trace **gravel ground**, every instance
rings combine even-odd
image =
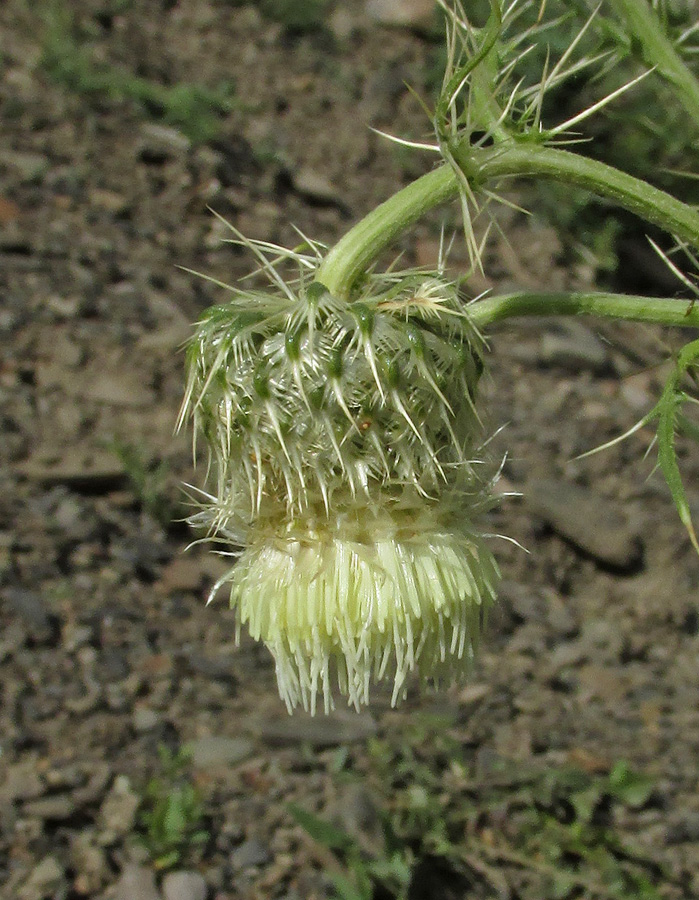
[[[340,826],[368,860],[390,857],[384,820],[402,825],[409,898],[699,897],[698,565],[654,464],[647,428],[606,453],[575,462],[575,456],[626,430],[650,408],[662,387],[671,335],[650,328],[536,321],[501,327],[490,336],[491,367],[482,398],[497,455],[507,453],[501,486],[516,493],[486,517],[485,528],[521,543],[495,543],[505,582],[469,682],[436,695],[414,691],[397,712],[382,689],[368,712],[288,717],[278,698],[269,654],[246,639],[236,648],[233,615],[221,602],[205,609],[204,599],[226,563],[190,541],[181,484],[204,477],[191,471],[189,435],[172,436],[183,386],[182,344],[201,310],[222,298],[222,290],[177,268],[184,265],[230,283],[250,270],[253,260],[229,244],[210,206],[251,237],[291,245],[299,239],[292,227],[330,244],[351,222],[427,167],[429,160],[399,152],[367,126],[420,137],[428,123],[404,81],[424,90],[436,50],[413,4],[413,28],[377,23],[412,4],[337,3],[318,32],[293,33],[249,4],[204,0],[139,4],[86,0],[70,3],[83,54],[99,65],[155,84],[235,85],[205,142],[194,140],[151,105],[51,81],[46,71],[47,24],[21,0],[0,5],[0,423],[0,620],[0,889],[3,897],[124,900],[333,897],[337,855],[312,839],[288,811],[290,801]],[[488,280],[476,278],[472,287],[590,286],[595,272],[569,256],[546,223],[504,209],[487,257]],[[167,845],[146,837],[148,812],[192,791],[186,831]],[[407,262],[425,264],[436,258],[438,219],[418,227],[401,245]],[[699,509],[697,458],[682,459],[691,503]],[[610,888],[611,863],[646,880]],[[437,841],[441,821],[448,829],[449,853]],[[463,268],[467,261],[457,245],[450,264]],[[553,884],[564,863],[572,884]],[[582,784],[594,809],[582,812]]]

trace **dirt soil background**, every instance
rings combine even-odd
[[[292,32],[260,5],[209,0],[76,0],[69,5],[82,50],[97,69],[119,73],[120,90],[73,89],[48,77],[46,17],[29,1],[0,3],[0,459],[1,694],[0,733],[0,894],[21,900],[91,897],[119,900],[273,898],[308,900],[337,896],[332,875],[359,863],[314,841],[290,814],[289,801],[344,830],[366,866],[390,858],[409,898],[699,897],[699,566],[655,467],[647,428],[606,453],[575,462],[575,456],[631,427],[659,397],[673,336],[645,327],[533,321],[497,328],[490,337],[491,368],[482,399],[490,430],[506,424],[493,443],[494,454],[509,453],[500,486],[523,493],[486,516],[485,529],[520,542],[493,541],[505,580],[474,672],[466,683],[436,695],[415,690],[398,711],[379,687],[370,711],[288,717],[278,697],[270,655],[247,640],[235,647],[233,614],[222,600],[206,609],[203,601],[227,563],[200,546],[189,549],[181,482],[202,483],[191,467],[189,434],[172,436],[183,387],[183,344],[200,312],[226,292],[178,268],[184,266],[232,283],[254,266],[207,206],[253,238],[294,246],[299,230],[328,245],[374,204],[429,167],[431,159],[395,148],[369,127],[419,139],[429,130],[426,117],[404,83],[428,94],[436,44],[419,21],[408,27],[376,21],[416,4],[338,3],[327,8],[319,30]],[[475,278],[469,288],[584,287],[594,283],[594,266],[566,250],[546,222],[503,209],[487,255],[487,279]],[[223,97],[211,133],[188,135],[187,123],[123,84],[206,85]],[[147,813],[188,788],[197,799],[169,845],[144,836]],[[400,245],[407,263],[427,264],[437,257],[440,218],[418,226]],[[699,509],[698,460],[682,459],[691,503]],[[388,874],[360,897],[393,897]],[[465,269],[466,256],[457,240],[450,265]],[[178,769],[178,748],[190,753]]]

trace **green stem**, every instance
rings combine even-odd
[[[646,0],[609,0],[625,23],[632,36],[641,46],[645,62],[650,66],[655,66],[658,70],[676,89],[677,97],[693,120],[699,125],[699,83],[677,52],[673,44],[664,32],[656,14]]]
[[[455,158],[467,175],[475,172],[475,179],[481,182],[508,176],[530,175],[548,177],[569,185],[574,185],[611,200],[647,221],[656,225],[694,246],[699,248],[699,211],[669,194],[643,181],[604,163],[561,149],[537,145],[520,145],[513,143],[506,147],[475,151],[463,144],[454,152]]]
[[[699,306],[688,300],[649,297],[589,292],[517,292],[509,294],[484,298],[471,304],[468,309],[470,321],[479,329],[483,329],[495,323],[512,317],[566,315],[585,315],[686,327],[699,327]]]
[[[560,149],[537,145],[511,143],[485,149],[476,149],[464,142],[453,151],[455,161],[477,190],[489,182],[505,177],[528,175],[545,177],[581,187],[599,196],[609,199],[699,249],[699,211],[649,184],[603,163]],[[428,211],[457,195],[459,188],[458,180],[450,166],[443,165],[418,179],[377,207],[358,223],[330,250],[316,273],[316,279],[337,297],[349,299],[354,285],[398,235]]]
[[[391,244],[396,237],[428,211],[454,197],[458,189],[456,177],[449,166],[443,165],[411,183],[374,209],[341,238],[339,242],[329,251],[316,273],[316,280],[320,282],[335,296],[348,300],[352,288],[357,280],[364,275],[385,248]]]

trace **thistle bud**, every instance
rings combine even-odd
[[[332,707],[335,686],[355,707],[368,702],[370,681],[391,677],[394,704],[404,695],[409,672],[438,679],[466,669],[475,649],[483,612],[492,601],[497,575],[494,561],[470,522],[487,493],[471,460],[479,425],[473,403],[481,366],[479,337],[471,327],[454,285],[437,276],[411,273],[369,279],[361,297],[349,303],[336,299],[317,281],[277,294],[238,290],[228,304],[211,308],[202,318],[188,351],[189,380],[183,410],[190,413],[209,450],[212,486],[208,504],[193,518],[218,537],[244,548],[236,565],[226,577],[239,621],[268,646],[275,658],[280,692],[290,711],[299,703],[314,712],[321,693],[326,711]]]

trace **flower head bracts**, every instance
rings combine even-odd
[[[214,307],[205,314],[188,350],[189,380],[186,403],[209,448],[217,485],[216,525],[244,540],[247,527],[260,515],[266,497],[285,505],[288,515],[299,515],[321,503],[328,513],[338,492],[382,503],[378,495],[409,486],[426,497],[439,495],[446,486],[462,480],[476,425],[473,397],[481,368],[478,337],[468,322],[454,285],[437,277],[411,275],[400,281],[371,279],[360,300],[349,304],[337,301],[319,283],[299,284],[293,296],[239,291],[227,305]]]
[[[237,563],[214,588],[229,584],[231,604],[253,637],[264,641],[274,656],[280,693],[290,711],[299,704],[313,712],[322,693],[324,710],[332,709],[337,688],[355,708],[368,701],[371,680],[393,679],[392,703],[404,697],[410,672],[435,681],[467,670],[475,651],[483,615],[492,600],[498,573],[492,557],[470,522],[493,496],[473,457],[480,425],[473,403],[480,374],[482,341],[470,322],[456,286],[439,272],[411,271],[367,276],[351,301],[340,300],[306,274],[315,270],[310,258],[300,257],[302,275],[296,282],[282,282],[274,264],[283,254],[276,248],[253,246],[273,284],[271,291],[235,290],[229,302],[206,311],[188,348],[189,379],[181,418],[190,415],[208,448],[210,490],[191,521],[217,541],[242,547]]]

